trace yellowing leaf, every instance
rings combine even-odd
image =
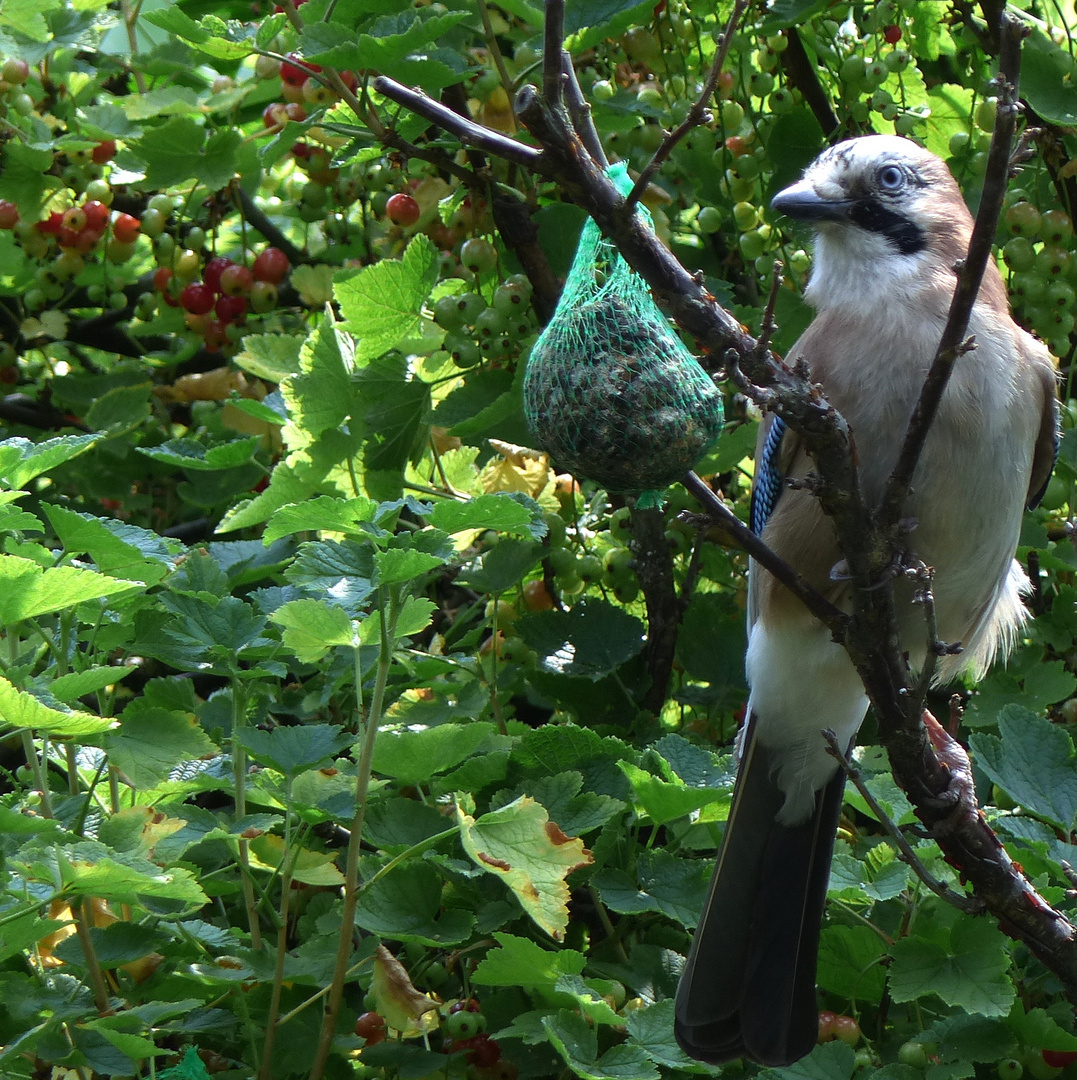
[[[440,1003],[417,990],[412,983],[406,969],[384,946],[379,946],[374,957],[371,990],[377,1010],[384,1018],[388,1027],[398,1031],[407,1039],[435,1029],[439,1022],[436,1013]]]
[[[344,885],[344,877],[334,863],[335,854],[296,847],[289,854],[295,859],[292,875],[294,880],[308,885],[333,887]],[[251,865],[256,868],[275,870],[280,866],[285,856],[284,842],[282,837],[269,833],[265,833],[250,842]]]
[[[513,802],[476,820],[458,808],[458,815],[463,843],[469,855],[479,867],[502,878],[537,925],[558,941],[562,940],[567,926],[569,890],[565,879],[573,870],[590,864],[594,860],[579,838],[568,838],[555,823],[550,821],[545,808],[529,796],[522,796]]]

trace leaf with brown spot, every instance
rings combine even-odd
[[[529,916],[557,941],[562,940],[567,924],[569,891],[566,878],[574,870],[590,864],[593,858],[580,839],[567,837],[555,823],[551,822],[544,807],[529,796],[522,796],[511,803],[476,819],[457,808],[463,844],[473,861],[484,870],[500,877],[514,893]]]

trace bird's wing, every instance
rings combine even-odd
[[[785,471],[784,464],[789,457],[782,454],[783,441],[788,429],[784,421],[778,416],[770,414],[762,422],[756,454],[755,472],[751,496],[749,525],[757,536],[761,534],[766,523],[774,509],[783,490]]]
[[[1057,459],[1060,440],[1059,425],[1059,409],[1057,393],[1057,380],[1054,370],[1046,356],[1029,357],[1025,359],[1031,361],[1039,378],[1039,387],[1043,397],[1041,421],[1034,452],[1027,504],[1029,509],[1033,509],[1038,505],[1046,490]]]

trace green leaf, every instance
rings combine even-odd
[[[373,521],[377,506],[374,501],[363,497],[347,500],[329,496],[321,496],[300,503],[283,506],[273,514],[263,534],[263,542],[268,545],[281,538],[299,532],[313,531],[324,532],[352,532],[361,523]]]
[[[11,141],[5,144],[3,151],[3,167],[0,171],[0,196],[17,204],[20,215],[25,221],[36,221],[40,216],[45,193],[55,187],[55,182],[48,172],[52,164],[51,150],[32,147],[20,141]],[[0,9],[0,20],[10,10],[6,1]]]
[[[72,703],[84,696],[100,690],[110,685],[117,684],[134,672],[131,667],[91,667],[81,671],[69,673],[51,680],[48,686],[49,691],[56,699],[65,703]]]
[[[1024,56],[1021,68],[1021,95],[1044,120],[1065,127],[1077,127],[1077,87],[1073,84],[1077,78],[1077,66],[1070,51],[1057,45],[1039,29],[1034,28],[1023,43]]]
[[[757,1075],[764,1080],[848,1080],[853,1074],[855,1066],[855,1053],[852,1047],[839,1040],[818,1044],[808,1056],[792,1065],[776,1069],[764,1069]]]
[[[1008,1020],[992,1019],[983,1016],[955,1014],[941,1018],[923,1032],[921,1041],[936,1043],[941,1061],[995,1062],[1012,1055],[1017,1048],[1017,1040]],[[1068,1044],[1057,1049],[1077,1049],[1077,1038],[1062,1030],[1040,1010],[1033,1010],[1040,1013]],[[1027,1045],[1052,1049],[1050,1042],[1038,1037],[1030,1040],[1021,1038]],[[1046,1036],[1046,1032],[1035,1034]]]
[[[357,924],[372,933],[395,940],[412,941],[435,948],[462,943],[470,937],[475,925],[475,915],[458,908],[442,908],[443,879],[432,864],[413,861],[400,866],[361,890],[355,917]]]
[[[399,641],[422,631],[430,624],[433,614],[437,609],[436,604],[426,598],[408,597],[402,605],[394,627],[395,640]],[[359,625],[359,642],[364,645],[375,645],[380,644],[382,612],[377,609]]]
[[[420,321],[421,308],[437,279],[437,250],[425,235],[419,233],[410,241],[401,260],[384,260],[357,272],[338,275],[334,284],[334,293],[349,329],[357,336],[356,359],[361,364],[383,354],[417,331]]]
[[[702,1072],[707,1070],[687,1055],[681,1048],[674,1037],[674,1023],[675,1003],[673,999],[665,999],[631,1011],[624,1020],[630,1039],[630,1044],[643,1050],[651,1061],[663,1066],[688,1072]]]
[[[444,500],[436,503],[428,518],[431,525],[452,534],[471,529],[489,529],[538,540],[546,535],[546,526],[541,517],[543,511],[533,500],[516,497],[512,494],[501,492],[481,495],[466,501]]]
[[[315,599],[300,599],[283,604],[270,616],[271,620],[284,628],[283,645],[293,651],[301,663],[317,663],[333,646],[350,646],[356,643],[355,629],[345,610],[339,606]]]
[[[375,470],[402,474],[408,462],[414,458],[426,439],[425,425],[429,409],[430,386],[420,379],[409,377],[406,358],[398,354],[391,354],[373,360],[360,375],[358,391],[364,404],[363,419],[369,432],[364,461],[368,473]],[[397,496],[402,478],[401,474],[389,498]]]
[[[586,1080],[659,1080],[660,1074],[654,1063],[640,1046],[623,1044],[613,1046],[599,1057],[596,1033],[585,1018],[577,1013],[563,1010],[554,1015],[542,1017],[542,1023],[552,1044],[576,1076]]]
[[[190,438],[173,439],[151,448],[139,447],[139,452],[162,463],[193,471],[210,471],[235,468],[250,462],[261,445],[261,438],[256,436],[208,446],[196,439]]]
[[[338,727],[326,724],[305,724],[294,726],[279,726],[270,731],[249,727],[237,733],[237,737],[256,761],[272,766],[288,776],[319,766],[331,760],[353,742],[352,736]]]
[[[431,776],[447,771],[477,752],[479,747],[494,733],[494,726],[487,722],[476,721],[464,724],[447,724],[418,731],[382,729],[376,736],[373,764],[373,772],[399,780],[403,784],[425,784]]]
[[[237,166],[237,153],[242,142],[242,135],[237,129],[227,128],[211,134],[188,114],[174,117],[159,127],[150,129],[138,140],[133,141],[130,148],[146,163],[146,185],[151,188],[163,189],[195,179],[212,190],[221,188],[231,181]]]
[[[120,581],[96,572],[69,566],[43,568],[29,559],[4,554],[0,556],[0,625],[10,626],[19,621],[66,609],[90,600],[120,597],[143,588],[140,582]]]
[[[299,354],[300,372],[283,379],[281,390],[292,425],[303,433],[304,440],[339,427],[357,412],[357,401],[352,375],[353,358],[352,341],[333,323],[326,319],[304,343]]]
[[[118,729],[111,731],[102,741],[111,764],[124,773],[137,788],[146,789],[154,787],[168,779],[174,769],[182,763],[215,753],[218,748],[202,728],[193,714],[172,711],[149,705],[144,698],[137,698],[123,711]]]
[[[143,897],[182,902],[199,908],[210,902],[192,872],[182,868],[162,869],[145,860],[125,859],[122,863],[106,855],[93,860],[89,850],[83,857],[83,849],[98,848],[102,846],[85,844],[62,853],[62,864],[64,892],[73,896],[98,897],[119,903],[138,904]]]
[[[49,38],[49,26],[44,17],[46,13],[55,11],[63,6],[61,0],[5,0],[0,7],[0,26],[6,26],[37,42],[46,42]]]
[[[1017,705],[1008,705],[998,715],[999,737],[975,731],[971,736],[970,745],[977,765],[1019,804],[1066,832],[1070,831],[1077,816],[1077,758],[1072,741],[1066,730]]]
[[[419,550],[400,548],[377,551],[374,557],[374,561],[377,568],[376,584],[387,586],[411,581],[445,564],[445,559]]]
[[[0,481],[12,489],[23,488],[32,479],[85,453],[102,439],[103,435],[92,434],[76,436],[63,436],[45,440],[35,444],[24,438],[12,438],[0,442]]]
[[[592,879],[607,906],[620,913],[629,914],[651,911],[664,913],[687,927],[695,927],[703,906],[712,869],[710,864],[701,860],[682,859],[663,851],[643,851],[637,859],[634,878],[621,869],[607,868],[599,870]]]
[[[506,539],[486,549],[474,560],[465,565],[455,579],[457,584],[467,586],[483,593],[500,593],[520,582],[524,576],[540,562],[547,550],[541,542],[513,539]]]
[[[545,949],[529,939],[505,933],[495,933],[493,937],[500,947],[488,951],[473,973],[472,978],[477,985],[519,987],[523,989],[552,989],[562,975],[577,975],[583,973],[587,958],[580,952],[565,948],[555,951]]]
[[[148,382],[140,384],[117,386],[95,400],[85,414],[86,424],[94,429],[105,433],[110,437],[116,437],[137,427],[150,415],[152,408],[152,385]]]
[[[554,674],[585,677],[594,681],[609,674],[641,652],[644,644],[645,632],[642,622],[622,609],[604,601],[588,600],[575,605],[569,612],[547,611],[527,615],[517,622],[517,631],[527,644],[538,653],[541,666]]]
[[[242,340],[243,348],[234,358],[234,363],[242,369],[269,382],[280,383],[289,376],[298,373],[300,369],[300,351],[305,339],[300,336],[291,336],[280,334],[248,334]]]
[[[501,879],[535,923],[557,941],[561,941],[568,923],[568,887],[565,879],[572,871],[588,865],[594,860],[579,839],[569,838],[550,823],[546,810],[529,796],[522,796],[509,804],[475,819],[457,808],[463,846],[476,865]]]
[[[987,1016],[1005,1016],[1009,1010],[1015,997],[1015,987],[1007,977],[1010,961],[1006,940],[997,927],[982,919],[960,916],[949,931],[941,927],[930,939],[917,935],[900,939],[891,945],[890,991],[894,1001],[905,1002],[935,994],[949,1005]]]
[[[238,41],[233,41],[217,33],[211,33],[206,27],[204,18],[201,25],[197,23],[175,6],[146,12],[142,15],[146,21],[190,43],[198,50],[216,59],[235,60],[244,58],[252,53],[252,46]]]
[[[68,554],[88,554],[103,573],[114,577],[154,585],[169,573],[183,548],[178,541],[168,540],[153,532],[113,519],[96,517],[53,505],[47,505],[43,508]]]
[[[886,971],[884,964],[886,953],[885,943],[872,928],[860,925],[850,926],[830,926],[823,929],[820,940],[817,982],[820,987],[844,999],[855,1000],[879,1000],[885,987]]]
[[[689,787],[682,782],[668,782],[626,761],[618,761],[618,766],[628,779],[643,811],[657,825],[663,825],[689,814],[707,805],[721,803],[728,805],[731,800],[731,789]]]

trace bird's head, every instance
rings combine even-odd
[[[922,289],[940,287],[953,291],[953,265],[965,255],[973,221],[956,183],[942,159],[910,141],[896,136],[877,135],[856,138],[827,149],[806,169],[803,179],[775,195],[771,207],[790,217],[811,222],[817,231],[814,271],[806,297],[819,308],[845,303],[861,303],[887,288],[895,300],[917,301]]]

